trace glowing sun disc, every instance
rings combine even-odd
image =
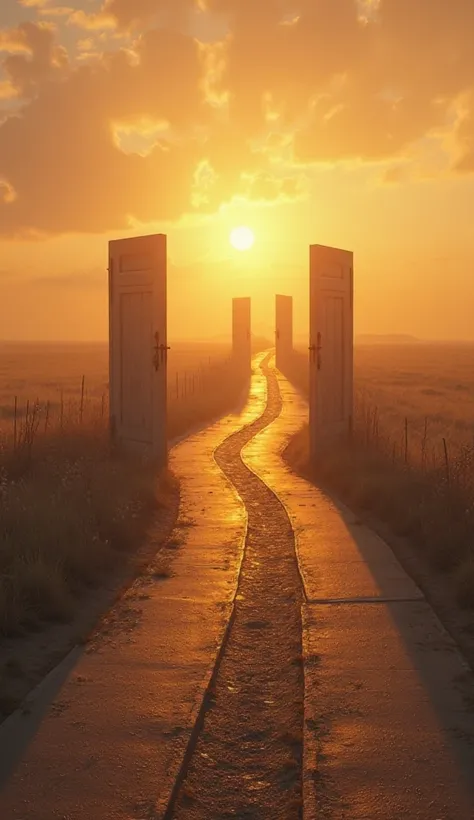
[[[230,235],[230,243],[236,250],[243,251],[247,251],[253,246],[255,239],[254,235],[251,229],[245,226],[241,226],[233,229]]]

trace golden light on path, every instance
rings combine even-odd
[[[232,229],[230,236],[230,243],[237,251],[247,251],[254,245],[255,239],[254,235],[251,229],[245,226],[240,226]]]

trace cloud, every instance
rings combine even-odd
[[[17,89],[14,86],[11,81],[7,80],[0,80],[0,100],[8,100],[16,98],[18,95]],[[0,114],[1,117],[1,111]]]
[[[208,0],[211,7],[228,15],[233,34],[229,41],[225,82],[231,101],[231,115],[235,123],[245,121],[254,129],[264,128],[262,90],[271,97],[274,107],[281,112],[280,120],[293,126],[295,134],[295,155],[301,162],[336,160],[347,158],[375,159],[392,156],[431,131],[446,124],[449,110],[454,98],[474,83],[474,60],[470,37],[474,27],[474,4],[467,0],[381,0],[377,13],[369,22],[362,20],[355,0],[301,0],[297,3],[262,0],[257,14],[251,14],[247,0]]]
[[[37,7],[38,14],[49,11],[82,28],[99,29],[114,25],[121,40],[108,39],[111,51],[100,53],[98,40],[92,49],[78,49],[78,60],[72,63],[51,24],[30,22],[0,33],[5,78],[0,87],[1,97],[20,96],[23,105],[0,121],[0,231],[5,235],[116,230],[134,221],[173,220],[194,210],[211,211],[236,194],[269,199],[301,196],[303,177],[313,163],[376,162],[395,168],[430,136],[452,153],[452,164],[460,174],[474,171],[474,3],[470,0],[381,0],[372,3],[353,0],[182,0],[107,0],[92,14],[45,2],[25,0],[24,5]],[[387,171],[387,182],[397,172]]]
[[[387,167],[383,174],[381,182],[388,185],[397,185],[401,183],[406,180],[409,172],[406,165],[395,165]]]
[[[68,64],[68,59],[66,50],[55,42],[55,28],[49,24],[43,23],[26,22],[21,24],[16,28],[6,31],[0,31],[0,50],[7,51],[8,55],[3,59],[3,69],[7,76],[9,84],[19,96],[29,96],[37,90],[39,84],[46,80],[52,79],[63,74]]]
[[[204,161],[210,165],[213,179],[212,189],[200,201],[201,211],[214,209],[238,192],[245,183],[243,172],[254,172],[259,166],[259,158],[251,149],[245,137],[222,123],[212,123],[212,113],[203,93],[201,50],[196,40],[175,30],[151,29],[134,41],[133,51],[120,50],[106,54],[94,64],[69,68],[61,80],[43,77],[40,90],[18,115],[9,117],[0,128],[0,176],[9,195],[0,199],[0,232],[5,235],[21,236],[73,232],[98,232],[129,227],[130,221],[174,220],[191,210],[196,187],[196,173]],[[135,151],[130,150],[130,134],[135,136]],[[30,83],[35,75],[31,66]]]
[[[67,9],[68,24],[90,31],[101,31],[116,28],[116,21],[114,17],[106,12],[92,13],[88,13],[83,10],[71,10]]]
[[[179,218],[189,201],[193,172],[198,156],[196,140],[175,140],[157,147],[146,158],[122,152],[114,143],[113,124],[127,124],[144,117],[166,119],[177,128],[190,128],[200,106],[197,48],[191,39],[178,34],[168,38],[163,31],[146,32],[137,46],[139,65],[133,66],[123,51],[110,55],[99,64],[70,71],[65,81],[44,83],[40,93],[24,108],[20,116],[11,116],[0,128],[0,176],[15,193],[15,200],[7,204],[0,199],[0,230],[7,234],[35,232],[98,231],[127,226],[129,214],[143,220]],[[157,77],[167,75],[167,83],[157,84]]]
[[[103,13],[111,16],[120,28],[126,28],[136,25],[142,25],[150,20],[159,19],[162,25],[176,27],[185,24],[191,12],[199,7],[199,0],[150,0],[106,0],[103,7]]]

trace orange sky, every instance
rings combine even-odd
[[[470,0],[261,0],[65,0],[0,0],[0,339],[97,339],[107,337],[106,255],[108,238],[158,231],[169,233],[169,335],[178,338],[226,333],[230,328],[230,296],[252,295],[256,330],[271,327],[275,291],[294,294],[297,328],[307,328],[308,245],[313,242],[351,249],[355,252],[357,333],[411,333],[425,337],[474,339],[474,174],[474,3]],[[238,224],[249,224],[257,240],[253,251],[241,255],[229,247],[228,234]]]

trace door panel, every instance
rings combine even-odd
[[[310,247],[310,428],[311,450],[313,454],[325,444],[347,433],[352,425],[353,384],[353,252],[315,245]]]
[[[280,370],[287,365],[293,350],[293,299],[291,296],[277,295],[275,309],[276,322],[275,335],[276,339],[275,343],[276,351],[276,366]]]
[[[234,360],[243,371],[250,374],[251,370],[251,300],[249,297],[233,298],[232,308],[233,350]]]
[[[322,340],[324,340],[324,354],[321,350],[321,359],[324,355],[324,367],[327,371],[326,378],[321,381],[322,403],[322,413],[323,423],[342,422],[344,418],[344,299],[338,296],[329,296],[324,300],[322,322]]]
[[[120,293],[121,348],[122,352],[120,364],[121,405],[120,405],[122,433],[126,432],[128,438],[139,441],[148,442],[152,440],[153,388],[153,372],[148,360],[143,355],[144,350],[150,351],[153,346],[152,295],[151,291]]]
[[[165,464],[167,455],[166,404],[167,361],[166,282],[166,235],[154,235],[121,240],[109,242],[109,304],[110,364],[110,400],[111,428],[116,439],[127,448],[154,458]]]

